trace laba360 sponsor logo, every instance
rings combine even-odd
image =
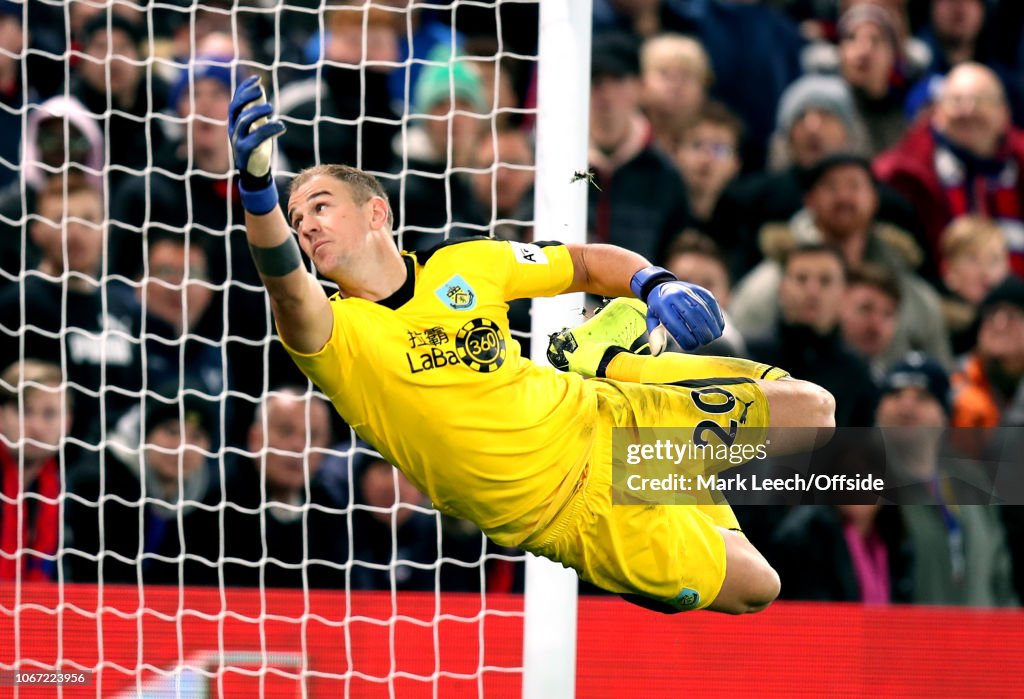
[[[408,331],[408,339],[412,350],[421,350],[416,352],[407,352],[406,356],[410,373],[415,374],[447,366],[453,366],[458,364],[459,360],[453,349],[446,349],[444,345],[450,345],[451,339],[444,328],[439,326],[420,331]]]
[[[506,341],[500,328],[494,321],[484,318],[476,318],[462,326],[455,337],[454,348],[448,348],[452,340],[443,328],[437,327],[418,332],[408,331],[410,349],[420,351],[406,352],[406,358],[410,373],[415,374],[439,368],[462,365],[480,373],[489,373],[495,371],[503,365],[506,354]]]

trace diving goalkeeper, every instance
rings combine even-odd
[[[284,132],[255,77],[241,83],[230,105],[229,126],[253,260],[267,289],[280,338],[300,369],[320,388],[355,431],[401,469],[440,511],[473,521],[494,541],[545,556],[576,569],[582,578],[648,608],[671,612],[705,608],[728,613],[754,612],[770,604],[780,591],[777,574],[742,534],[728,505],[612,507],[612,427],[621,426],[683,426],[714,419],[725,433],[736,424],[765,428],[773,450],[789,452],[814,446],[784,427],[832,427],[834,405],[831,395],[815,385],[785,377],[785,371],[747,361],[677,354],[639,356],[648,328],[661,324],[688,350],[710,341],[722,333],[722,312],[707,290],[681,282],[633,252],[607,245],[520,244],[483,238],[450,243],[417,255],[398,252],[392,236],[393,217],[385,193],[375,178],[349,166],[323,165],[303,171],[291,183],[285,219],[270,172],[273,139]],[[510,338],[507,301],[577,291],[619,298],[588,323],[553,338],[548,354],[566,373],[528,361]],[[302,264],[300,246],[322,275],[338,285],[340,292],[330,297]],[[710,387],[729,398],[710,407],[693,394]]]

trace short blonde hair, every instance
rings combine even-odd
[[[1002,231],[996,223],[987,217],[972,215],[967,215],[954,219],[944,230],[941,239],[941,251],[943,260],[948,261],[968,253],[978,251],[984,246],[994,241],[998,241],[1005,249],[1005,239]]]
[[[708,54],[700,43],[694,39],[680,34],[665,33],[651,38],[645,41],[641,49],[641,68],[644,73],[652,69],[654,63],[660,59],[672,62],[685,70],[697,74],[705,88],[713,83],[713,75]]]
[[[63,386],[63,375],[59,366],[51,363],[33,359],[28,359],[21,361],[16,361],[6,368],[0,375],[0,406],[18,403],[19,394],[39,390],[43,387],[58,389]]]
[[[363,205],[374,197],[382,198],[388,206],[388,226],[394,228],[394,217],[388,196],[380,182],[376,177],[362,170],[351,166],[340,164],[322,164],[307,168],[298,173],[289,185],[287,193],[289,197],[302,185],[317,176],[327,176],[344,183],[348,188],[355,202],[359,205]]]

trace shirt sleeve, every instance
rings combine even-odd
[[[571,284],[574,273],[573,263],[567,247],[563,243],[553,242],[525,243],[506,241],[501,243],[508,262],[508,272],[505,293],[506,300],[544,296],[554,296],[564,292]]]
[[[289,346],[280,335],[278,330],[278,337],[282,345],[300,370],[331,400],[343,389],[343,380],[350,375],[350,359],[345,350],[344,338],[341,329],[342,324],[337,308],[338,298],[336,294],[331,300],[331,311],[334,316],[331,336],[322,349],[314,353],[302,353]]]

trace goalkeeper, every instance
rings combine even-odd
[[[284,132],[255,77],[240,84],[230,105],[229,124],[252,257],[268,291],[279,335],[296,364],[324,393],[359,436],[372,444],[444,512],[473,521],[494,541],[551,558],[577,570],[581,577],[643,606],[668,612],[701,608],[734,613],[762,610],[779,594],[778,575],[741,533],[728,505],[612,507],[612,433],[614,426],[684,426],[714,420],[727,440],[736,423],[762,429],[775,452],[813,448],[811,441],[784,427],[832,427],[834,403],[830,394],[813,384],[786,378],[784,371],[746,361],[686,355],[637,356],[649,328],[661,324],[688,350],[719,336],[723,318],[715,300],[705,289],[678,281],[633,252],[607,245],[520,244],[482,238],[447,244],[417,256],[398,252],[392,237],[393,215],[377,179],[347,165],[323,165],[301,172],[291,184],[286,221],[269,171],[273,139]],[[568,373],[537,365],[520,355],[518,343],[509,340],[508,300],[575,292],[641,298],[616,300],[587,324],[554,338],[548,354]],[[314,276],[303,267],[300,246],[321,274],[338,285],[340,292],[329,298]],[[699,399],[710,388],[725,400],[711,405]]]

